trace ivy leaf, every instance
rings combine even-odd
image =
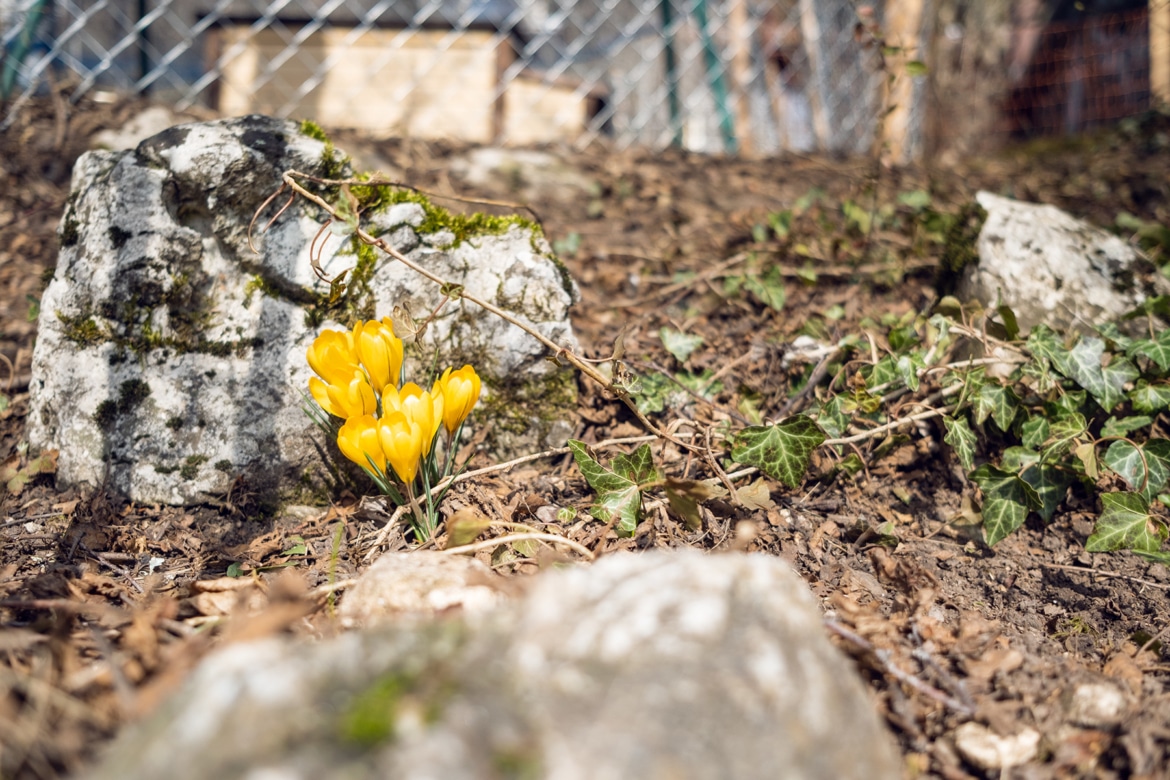
[[[1072,448],[1079,438],[1085,435],[1087,427],[1085,417],[1077,412],[1060,417],[1049,425],[1049,438],[1046,442],[1042,454],[1043,460],[1048,461],[1059,459]]]
[[[820,407],[817,417],[817,423],[829,438],[837,438],[845,431],[850,421],[850,416],[844,411],[843,407],[846,402],[842,396],[836,395]]]
[[[1027,468],[1020,475],[1023,480],[1035,490],[1041,501],[1041,506],[1037,511],[1045,522],[1050,522],[1056,510],[1064,499],[1068,488],[1073,480],[1072,475],[1065,470],[1049,464],[1042,464],[1038,463]]]
[[[974,458],[977,439],[965,417],[953,418],[943,416],[943,422],[947,432],[943,440],[952,447],[965,471],[970,471],[974,466]]]
[[[1039,449],[1050,436],[1050,425],[1048,419],[1041,415],[1032,415],[1021,427],[1021,444],[1031,449]]]
[[[693,352],[705,342],[701,335],[683,333],[669,328],[664,327],[659,330],[659,335],[665,348],[681,363],[685,363]]]
[[[590,510],[592,515],[603,522],[616,522],[616,527],[620,535],[631,536],[641,518],[642,510],[642,497],[638,482],[601,466],[591,455],[585,443],[575,440],[569,440],[568,445],[583,476],[597,495],[597,501]],[[637,471],[640,459],[627,458],[621,465],[628,471]]]
[[[1106,451],[1103,460],[1104,464],[1123,478],[1131,489],[1141,495],[1145,501],[1150,501],[1165,485],[1170,475],[1170,469],[1167,462],[1157,455],[1160,448],[1157,444],[1148,452],[1127,440],[1119,440],[1113,442]],[[1168,440],[1157,440],[1169,444]]]
[[[1162,330],[1155,339],[1145,339],[1134,341],[1128,345],[1125,351],[1130,357],[1143,356],[1154,362],[1163,371],[1170,370],[1170,330]]]
[[[1107,412],[1112,410],[1124,397],[1124,385],[1138,377],[1140,373],[1129,360],[1115,356],[1109,366],[1101,366],[1105,348],[1104,340],[1093,337],[1086,337],[1076,344],[1070,353],[1069,370],[1066,374],[1094,397]]]
[[[1125,437],[1132,431],[1148,427],[1154,420],[1149,416],[1131,416],[1118,419],[1111,415],[1102,426],[1101,433],[1101,438]]]
[[[1020,331],[1017,318],[1011,307],[1000,302],[996,309],[1006,332],[1006,340],[1010,341],[1014,341],[1018,338]]]
[[[984,494],[983,515],[983,525],[986,544],[992,546],[1022,526],[1030,510],[1040,510],[1044,505],[1034,488],[1014,473],[985,464],[969,474],[969,478],[980,487]]]
[[[909,355],[904,355],[898,358],[895,367],[898,374],[902,381],[912,392],[916,392],[920,386],[919,370],[925,368],[925,363],[920,353],[915,352]]]
[[[790,488],[795,488],[800,485],[810,462],[812,453],[825,439],[825,434],[812,419],[805,415],[797,415],[770,426],[751,426],[740,431],[734,438],[731,456],[736,462],[757,467],[765,474],[781,482]]]
[[[1103,509],[1093,533],[1086,542],[1085,549],[1090,552],[1102,552],[1126,549],[1156,554],[1166,537],[1166,528],[1155,520],[1149,513],[1148,504],[1143,497],[1135,493],[1105,493],[1101,497]]]
[[[776,311],[782,311],[786,298],[786,291],[779,267],[773,265],[764,276],[747,276],[744,280],[744,287],[762,303]]]
[[[1022,446],[1013,446],[1004,450],[999,468],[1009,472],[1020,473],[1026,468],[1040,462],[1040,456],[1038,452]]]
[[[982,424],[990,416],[1001,431],[1007,431],[1015,417],[1018,405],[1015,396],[1009,388],[995,384],[987,384],[979,388],[972,399],[972,403],[976,422]]]
[[[1145,412],[1157,412],[1170,407],[1170,384],[1164,383],[1151,384],[1144,380],[1139,380],[1135,388],[1130,392],[1129,396],[1136,411]]]
[[[1048,362],[1065,376],[1069,376],[1068,370],[1070,361],[1069,351],[1065,348],[1062,339],[1050,328],[1041,324],[1032,328],[1026,343],[1026,349],[1035,356],[1042,358]]]
[[[614,457],[610,464],[615,474],[641,486],[662,480],[661,474],[654,464],[649,444],[643,444],[630,454],[620,454]]]
[[[865,380],[867,388],[872,388],[892,383],[899,378],[896,359],[892,356],[887,355],[871,366],[863,367],[860,372],[861,376]]]
[[[1095,327],[1096,332],[1108,342],[1116,346],[1116,348],[1126,352],[1131,358],[1134,354],[1129,351],[1136,340],[1128,336],[1120,329],[1116,323],[1109,322]]]
[[[1149,561],[1165,565],[1170,566],[1170,551],[1162,551],[1152,552],[1140,550],[1133,551],[1139,556]]]

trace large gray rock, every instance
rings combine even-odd
[[[122,735],[91,777],[95,780],[167,777],[171,780],[209,780],[227,777],[445,778],[537,777],[565,779],[608,778],[879,780],[902,777],[896,752],[852,666],[827,641],[818,609],[804,583],[780,560],[760,555],[704,555],[691,551],[610,556],[591,566],[538,575],[523,598],[475,618],[383,626],[317,644],[278,639],[229,647],[206,660],[163,710]]]
[[[988,212],[977,241],[979,261],[964,268],[957,292],[964,300],[975,299],[992,308],[1000,298],[1013,309],[1024,331],[1041,322],[1053,328],[1086,331],[1093,325],[1115,319],[1137,307],[1147,296],[1170,293],[1170,285],[1123,240],[1049,205],[1023,203],[980,191],[975,199]]]
[[[334,304],[310,265],[310,243],[322,226],[318,208],[298,202],[264,232],[260,229],[283,201],[266,211],[255,234],[259,255],[248,247],[248,227],[257,208],[279,188],[284,170],[348,176],[340,158],[290,122],[255,116],[171,128],[144,141],[133,151],[87,153],[76,164],[71,193],[60,229],[62,246],[54,278],[45,293],[32,370],[29,436],[33,449],[59,449],[58,478],[61,484],[103,484],[140,502],[186,503],[225,493],[241,473],[253,491],[292,490],[311,485],[321,452],[302,408],[309,375],[304,349],[333,318],[384,316],[403,303],[421,319],[444,299],[436,286],[390,258],[378,257]],[[364,216],[368,225],[429,269],[513,312],[560,345],[576,346],[567,314],[577,290],[537,230],[501,220],[457,241],[447,213],[426,203],[400,202]],[[537,447],[566,434],[564,417],[575,401],[575,378],[543,359],[545,350],[535,339],[464,300],[446,303],[424,338],[427,369],[436,348],[440,367],[471,362],[480,373],[494,410],[508,410],[513,418],[492,424]],[[331,277],[359,263],[348,240],[330,236],[320,262]],[[424,379],[417,360],[409,377]]]

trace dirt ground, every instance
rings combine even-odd
[[[486,537],[504,535],[510,522],[566,535],[599,556],[619,549],[684,546],[761,551],[789,560],[823,602],[829,634],[856,663],[904,753],[906,777],[1170,778],[1170,570],[1128,553],[1090,554],[1083,549],[1099,507],[1074,491],[1049,526],[1035,519],[991,550],[954,529],[974,493],[936,427],[926,423],[886,452],[864,451],[866,468],[853,477],[819,478],[817,464],[800,490],[767,484],[757,509],[709,500],[702,529],[691,531],[661,508],[652,508],[632,538],[624,539],[586,513],[592,495],[569,455],[560,455],[461,483],[449,501],[474,507],[496,523]],[[919,188],[931,191],[937,208],[955,210],[979,188],[1058,205],[1099,224],[1112,225],[1119,212],[1170,225],[1170,122],[1155,116],[1090,139],[1023,147],[947,170],[877,168],[868,161],[806,156],[752,161],[598,148],[565,156],[585,185],[544,184],[523,170],[474,187],[452,172],[452,161],[467,150],[447,144],[334,138],[363,163],[433,193],[530,202],[579,283],[583,297],[573,320],[587,357],[608,357],[621,330],[630,369],[647,374],[680,369],[657,335],[664,326],[704,337],[686,367],[707,384],[653,418],[705,427],[743,423],[745,399],[766,418],[786,414],[805,366],[784,361],[792,339],[813,332],[829,342],[890,316],[928,309],[935,300],[935,256],[920,256],[905,235],[877,233],[862,244],[828,237],[811,246],[813,284],[804,258],[792,256],[757,226],[817,187],[829,201],[880,205]],[[225,643],[282,631],[322,637],[336,631],[330,607],[378,551],[408,546],[401,533],[379,534],[386,517],[354,493],[339,495],[331,508],[288,507],[272,516],[259,515],[245,491],[190,508],[134,505],[100,490],[58,490],[45,473],[0,500],[0,777],[60,778],[84,769],[126,722],[150,712],[206,652]],[[30,460],[23,433],[38,300],[56,262],[56,232],[73,162],[100,128],[121,126],[141,104],[34,103],[0,139],[0,392],[0,453],[14,469]],[[590,443],[645,433],[622,404],[583,380],[575,436]],[[1000,773],[955,746],[963,724],[976,724],[1002,743],[1039,741],[1032,759]],[[788,297],[779,312],[723,285],[735,269],[759,262],[778,263]],[[552,550],[509,545],[480,553],[502,574],[522,578],[554,559]],[[715,475],[709,463],[660,446],[654,452],[671,471],[698,479]],[[578,507],[577,520],[558,523],[555,508]]]

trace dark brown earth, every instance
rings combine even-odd
[[[691,531],[662,508],[652,508],[632,538],[623,539],[585,512],[592,495],[569,456],[554,456],[459,484],[448,506],[470,506],[496,523],[484,538],[503,536],[511,522],[568,536],[599,556],[625,548],[680,547],[761,551],[787,559],[806,579],[827,610],[826,629],[853,658],[904,753],[906,777],[1170,778],[1170,570],[1128,553],[1090,554],[1083,547],[1098,511],[1095,499],[1075,493],[1047,527],[1035,519],[991,550],[955,530],[951,522],[968,511],[974,491],[941,441],[942,430],[927,423],[884,454],[865,444],[866,470],[837,479],[818,461],[800,490],[765,484],[761,509],[708,500],[702,529]],[[740,426],[745,397],[767,418],[783,417],[804,366],[783,367],[786,343],[810,330],[830,342],[894,315],[931,307],[937,258],[897,231],[853,239],[827,231],[808,242],[809,261],[752,229],[814,188],[875,209],[906,191],[928,189],[938,209],[954,211],[979,188],[1058,205],[1099,224],[1111,226],[1120,211],[1170,225],[1170,122],[1155,116],[1093,138],[1020,148],[948,170],[898,169],[818,157],[742,160],[597,148],[564,156],[589,184],[584,191],[559,184],[535,194],[524,171],[476,189],[451,173],[451,161],[466,150],[436,142],[372,142],[338,134],[337,144],[392,177],[434,193],[507,200],[529,199],[580,284],[583,298],[573,319],[588,357],[609,357],[623,327],[626,359],[634,372],[680,369],[657,336],[663,326],[704,336],[686,369],[718,373],[723,390],[655,416],[656,424],[703,432],[728,420]],[[378,551],[408,546],[399,532],[374,545],[384,519],[353,493],[337,496],[333,507],[289,509],[265,517],[244,489],[213,505],[186,508],[134,505],[99,490],[57,490],[49,473],[0,500],[0,777],[54,778],[83,770],[126,722],[150,712],[206,652],[225,643],[278,632],[320,636],[334,632],[332,601]],[[142,104],[94,105],[48,101],[30,106],[0,138],[0,388],[7,403],[0,415],[0,454],[13,469],[29,462],[24,432],[37,301],[56,260],[56,229],[73,161],[100,128],[121,126]],[[970,721],[1006,738],[1033,730],[1041,737],[1034,759],[1002,773],[972,764],[955,747],[955,729]],[[646,433],[622,404],[583,379],[575,436],[591,443]],[[780,263],[788,298],[779,312],[725,289],[723,278],[759,262]],[[506,545],[480,553],[502,573],[523,578],[555,559],[552,550]],[[1127,702],[1119,716],[1094,720],[1074,703],[1077,689],[1094,682],[1113,686]],[[704,479],[716,474],[707,460],[656,444],[655,456],[671,473]],[[577,519],[561,525],[545,507],[578,507]],[[229,566],[252,576],[225,579]]]

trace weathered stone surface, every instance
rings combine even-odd
[[[346,592],[339,611],[342,625],[348,628],[382,622],[405,615],[431,615],[451,610],[482,611],[496,606],[503,597],[502,579],[478,559],[429,551],[416,551],[409,553],[388,553],[380,557],[363,573],[355,586]]]
[[[311,269],[309,244],[322,227],[317,207],[297,203],[256,239],[259,255],[247,243],[253,212],[279,187],[284,170],[348,175],[338,156],[327,161],[325,144],[301,134],[294,123],[255,116],[171,128],[124,152],[92,152],[79,159],[61,229],[62,247],[54,279],[45,293],[32,370],[29,438],[34,449],[58,448],[60,484],[103,484],[140,502],[186,503],[225,493],[238,475],[244,474],[253,490],[290,489],[308,484],[321,459],[315,432],[301,408],[309,372],[303,352],[330,317],[383,316],[402,303],[422,319],[444,299],[438,288],[395,261],[379,256],[368,279],[352,283],[341,302],[329,305],[328,288]],[[366,215],[369,224],[429,269],[515,313],[557,343],[576,346],[566,314],[577,290],[540,235],[524,225],[497,223],[480,233],[456,237],[428,205],[405,202]],[[511,412],[511,419],[492,418],[492,424],[531,445],[553,433],[575,401],[575,379],[543,359],[546,349],[522,331],[462,300],[445,304],[423,339],[428,367],[437,348],[440,367],[473,362],[493,400],[483,406]],[[358,263],[349,240],[329,237],[320,262],[331,276]]]
[[[957,292],[964,300],[977,299],[987,306],[994,306],[999,298],[1012,307],[1024,331],[1041,322],[1055,328],[1085,331],[1094,324],[1114,319],[1137,307],[1147,295],[1170,293],[1170,285],[1123,240],[1049,205],[1023,203],[980,191],[976,200],[988,213],[977,242],[979,262],[965,267]]]
[[[507,776],[562,778],[801,778],[823,780],[900,778],[894,747],[852,667],[827,641],[819,612],[804,583],[780,560],[760,555],[707,556],[689,551],[609,556],[594,565],[539,575],[522,598],[478,617],[368,629],[318,644],[276,640],[230,647],[206,660],[162,711],[123,735],[91,777],[187,780],[233,776],[468,779]]]

